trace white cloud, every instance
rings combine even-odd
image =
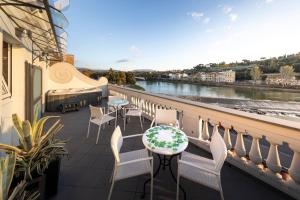
[[[190,16],[195,20],[198,21],[204,16],[204,13],[200,12],[192,11],[194,12],[190,12],[186,14]]]
[[[274,1],[272,0],[265,0],[265,3],[272,3]]]
[[[133,55],[138,57],[139,55],[140,57],[141,52],[139,48],[134,45],[132,45],[129,49],[130,51]]]
[[[204,31],[207,33],[209,33],[214,32],[212,31],[214,30],[209,28]]]
[[[227,14],[231,13],[233,9],[232,7],[228,6],[223,6],[223,8],[222,8],[224,13]]]
[[[238,18],[238,14],[234,13],[230,13],[232,14],[229,14],[229,17],[232,22],[235,22],[237,19]]]
[[[208,24],[211,20],[211,18],[207,17],[203,20],[204,25],[205,24]]]

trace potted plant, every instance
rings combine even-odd
[[[35,117],[35,118],[32,124],[26,120],[22,122],[15,113],[12,117],[13,121],[20,143],[18,147],[2,144],[0,144],[0,149],[14,151],[17,155],[15,171],[15,180],[25,180],[30,186],[35,185],[39,188],[41,199],[54,195],[56,193],[59,173],[59,165],[54,163],[60,163],[61,156],[66,154],[67,152],[65,148],[66,141],[58,139],[54,136],[60,131],[63,126],[60,122],[59,116],[50,116],[44,117],[39,120]],[[45,130],[45,126],[46,122],[52,120],[51,124],[47,130]],[[50,167],[57,167],[54,170]],[[50,182],[51,187],[48,186]],[[46,175],[50,172],[49,176]]]
[[[0,200],[34,200],[38,199],[39,195],[39,191],[27,191],[26,189],[26,185],[27,185],[25,181],[22,181],[15,186],[17,187],[15,187],[10,190],[11,183],[14,175],[14,171],[16,162],[16,153],[14,152],[3,152],[0,157],[0,184],[1,182],[0,189]]]

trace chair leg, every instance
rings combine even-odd
[[[87,134],[86,137],[87,139],[89,137],[90,125],[90,121],[89,121]]]
[[[126,114],[124,112],[124,130],[125,132],[126,120]]]
[[[113,175],[112,182],[109,193],[109,195],[107,199],[110,200],[111,198],[112,193],[114,185],[115,179],[114,181],[115,177],[115,171],[113,171]]]
[[[179,200],[179,190],[180,192],[179,188],[180,182],[179,184],[180,180],[179,169],[178,167],[177,178],[177,187],[176,196],[176,200]]]
[[[142,131],[143,129],[143,128],[141,116],[140,117],[140,122]]]
[[[219,176],[219,186],[220,190],[221,200],[225,200],[224,199],[223,191],[221,183],[221,179]]]
[[[97,135],[96,144],[98,144],[99,137],[101,128],[101,125],[99,125],[98,131]]]
[[[150,200],[154,199],[153,198],[153,160],[151,163],[152,167],[151,172],[151,182],[150,195]]]

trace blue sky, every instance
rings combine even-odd
[[[270,57],[299,52],[300,48],[300,0],[294,0],[83,0],[72,0],[70,8],[65,13],[71,24],[67,27],[68,37],[68,52],[75,55],[76,66],[97,69],[105,69],[109,68],[126,70],[139,69],[150,69],[161,70],[190,68],[200,63],[239,61],[243,59],[258,59],[262,57]]]

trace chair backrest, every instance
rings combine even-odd
[[[215,127],[214,130],[211,140],[210,147],[211,152],[216,165],[216,170],[219,171],[220,171],[222,167],[227,156],[227,148],[223,139],[221,135],[219,134],[218,129],[219,128]]]
[[[101,119],[103,117],[103,113],[102,108],[93,106],[91,105],[89,105],[91,117],[91,119],[97,118]]]
[[[174,127],[175,126],[177,122],[177,111],[175,110],[160,109],[156,109],[155,118],[155,124],[164,124],[171,125],[171,123]]]
[[[119,153],[123,143],[123,138],[121,130],[119,126],[117,126],[114,131],[111,138],[111,146],[113,153],[114,156],[117,163],[121,162],[120,161],[120,158]]]

